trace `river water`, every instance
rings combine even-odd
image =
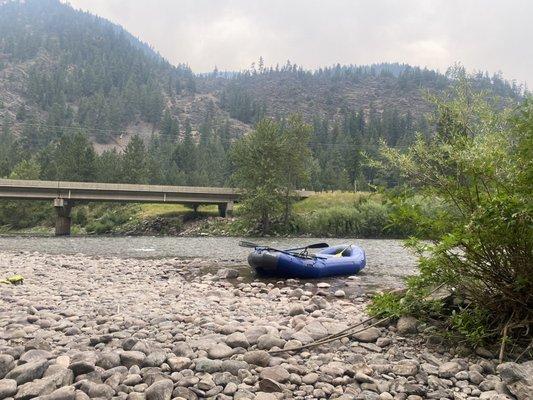
[[[34,237],[22,236],[18,237],[0,236],[0,251],[25,251],[52,254],[76,254],[93,257],[104,257],[165,259],[172,258],[213,260],[204,264],[205,268],[196,271],[197,274],[208,273],[215,273],[221,264],[238,269],[245,280],[258,279],[251,272],[245,261],[250,250],[239,246],[239,241],[245,240],[267,245],[277,248],[289,248],[311,243],[326,242],[332,245],[356,243],[365,250],[367,258],[367,266],[357,277],[349,280],[342,278],[333,278],[328,280],[335,287],[349,286],[348,291],[355,292],[365,292],[377,289],[402,287],[405,276],[416,274],[416,259],[402,244],[402,240],[374,239],[289,238],[271,238],[249,239],[226,237],[151,237],[147,236],[133,237]]]

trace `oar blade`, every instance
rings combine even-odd
[[[309,248],[325,248],[330,247],[328,243],[322,242],[323,243],[318,243],[312,244],[306,247]]]
[[[240,241],[239,244],[239,246],[243,247],[252,248],[260,247],[259,245],[251,242],[245,241]]]

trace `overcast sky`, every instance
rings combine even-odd
[[[284,64],[288,59],[307,68],[336,64],[366,64],[386,61],[401,62],[433,68],[445,72],[446,68],[456,62],[461,62],[467,69],[494,72],[502,71],[505,78],[527,83],[531,90],[533,83],[533,0],[69,0],[74,7],[90,11],[121,25],[130,32],[151,45],[172,63],[187,63],[196,72],[212,71],[215,65],[221,70],[239,70],[247,68],[262,55],[266,65]]]

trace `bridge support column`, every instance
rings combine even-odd
[[[234,203],[233,201],[229,201],[229,202],[221,204],[218,205],[219,214],[220,216],[225,218],[227,217],[231,217],[233,213],[233,209]]]
[[[71,211],[73,204],[73,202],[60,198],[56,198],[54,201],[54,207],[56,211],[57,217],[56,216],[55,235],[58,236],[66,236],[70,235],[71,229]]]

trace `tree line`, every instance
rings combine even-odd
[[[133,136],[126,146],[122,147],[115,143],[114,149],[97,154],[90,138],[99,130],[88,130],[79,124],[68,127],[53,123],[53,112],[48,119],[49,123],[41,124],[30,118],[19,133],[15,135],[13,122],[5,121],[0,132],[0,176],[8,176],[18,163],[24,160],[31,160],[41,166],[38,179],[205,186],[225,186],[236,184],[229,179],[232,172],[231,153],[235,143],[239,141],[232,132],[228,120],[218,120],[209,114],[194,132],[188,119],[181,121],[167,108],[162,114],[156,132],[147,137]],[[418,130],[428,133],[429,125],[425,119],[415,120],[410,113],[403,115],[397,110],[387,110],[381,113],[371,109],[368,113],[363,110],[343,112],[341,121],[316,117],[309,128],[309,155],[305,158],[312,178],[305,183],[307,189],[324,190],[364,188],[378,184],[395,185],[394,177],[384,175],[368,165],[368,160],[376,155],[381,141],[393,147],[406,147],[414,138],[413,132]],[[282,123],[287,117],[274,120]]]

